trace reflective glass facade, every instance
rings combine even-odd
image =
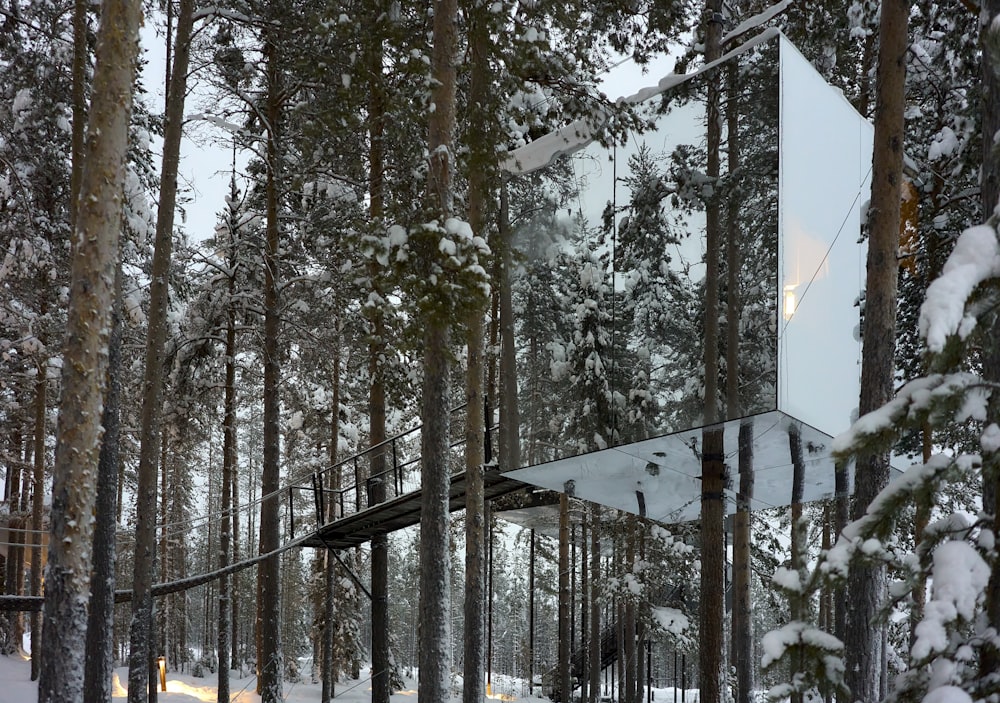
[[[719,239],[719,330],[716,373],[718,418],[725,418],[726,453],[736,471],[741,421],[752,431],[753,466],[758,476],[757,507],[789,502],[792,465],[800,459],[809,471],[810,500],[832,491],[832,468],[827,452],[830,436],[846,428],[857,402],[860,348],[856,332],[864,259],[857,239],[871,158],[871,128],[833,88],[828,87],[784,37],[771,33],[736,50],[718,65],[685,80],[669,77],[642,102],[648,129],[630,131],[622,145],[608,146],[586,140],[586,128],[579,124],[542,139],[516,154],[509,188],[515,264],[512,279],[517,356],[522,467],[514,477],[662,520],[692,519],[698,511],[701,431],[705,424],[705,333],[706,231],[712,222]],[[712,178],[706,141],[708,92],[712,82],[720,88],[719,178]]]

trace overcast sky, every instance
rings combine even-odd
[[[217,213],[223,208],[229,188],[232,150],[217,143],[219,137],[210,138],[217,129],[189,122],[184,135],[179,173],[179,203],[183,210],[179,212],[176,224],[183,227],[192,240],[202,240],[212,236],[217,220]],[[165,58],[164,37],[157,34],[157,27],[162,25],[161,19],[150,16],[141,31],[141,44],[146,65],[143,70],[143,80],[147,93],[146,99],[152,112],[161,115],[164,108],[164,74]],[[632,95],[642,88],[655,85],[659,78],[673,71],[673,58],[664,57],[651,63],[645,74],[629,60],[611,70],[605,77],[604,90],[609,97],[614,98]],[[193,76],[189,83],[189,89],[194,89],[187,101],[186,112],[189,118],[201,112],[205,97],[199,91],[197,76]],[[156,151],[155,164],[158,170],[160,163],[162,141],[157,139],[152,144]]]

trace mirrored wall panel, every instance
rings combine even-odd
[[[705,319],[707,235],[711,226],[720,245],[717,276],[719,333],[714,345],[717,418],[740,417],[777,409],[777,347],[779,80],[777,39],[765,42],[645,103],[649,130],[632,132],[624,145],[605,146],[595,142],[543,169],[511,180],[510,197],[516,266],[513,279],[523,464],[532,465],[705,425],[706,354]],[[713,81],[720,86],[719,142],[712,165],[706,135],[708,90]]]
[[[870,190],[873,130],[839,92],[828,86],[790,42],[781,38],[781,134],[780,241],[782,313],[779,323],[779,409],[833,436],[847,429],[858,406],[860,373],[859,310],[856,302],[864,285],[866,249],[858,243],[862,211]]]
[[[701,462],[702,430],[695,429],[554,461],[544,465],[511,472],[509,476],[529,483],[669,524],[698,519],[701,502]],[[830,439],[824,434],[777,411],[723,423],[724,451],[729,474],[738,482],[741,434],[752,448],[750,460],[754,470],[754,485],[750,501],[751,511],[787,505],[793,502],[793,487],[802,485],[801,501],[806,502],[834,496],[835,478],[829,453]],[[733,513],[737,503],[732,499],[725,501],[726,512]]]
[[[570,484],[577,495],[659,519],[691,519],[700,493],[698,444],[703,427],[720,424],[725,431],[727,460],[735,471],[740,426],[753,428],[752,465],[758,479],[757,507],[786,504],[791,498],[792,433],[808,448],[801,462],[816,498],[832,491],[833,471],[826,447],[830,436],[846,429],[857,403],[860,345],[856,333],[865,254],[858,244],[861,206],[867,199],[872,129],[836,91],[827,85],[786,39],[773,32],[748,43],[718,64],[689,78],[661,80],[662,91],[642,103],[647,129],[632,130],[623,144],[605,145],[591,140],[580,124],[539,140],[548,155],[528,154],[508,183],[514,258],[512,276],[521,450],[520,479],[557,490]],[[705,323],[714,316],[718,323],[714,340]],[[710,287],[717,289],[716,303],[708,301]]]

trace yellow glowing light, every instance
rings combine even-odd
[[[799,284],[790,284],[783,287],[783,316],[785,320],[789,320],[795,314],[797,302],[795,291]]]
[[[218,697],[217,688],[213,686],[194,686],[178,680],[168,680],[165,692],[182,694],[188,697],[207,703],[214,703]]]
[[[159,656],[157,659],[157,665],[158,665],[161,688],[162,693],[167,691],[166,672],[166,656]]]
[[[517,700],[515,696],[501,693],[495,694],[492,691],[492,686],[488,682],[486,689],[486,698],[494,700],[511,701]]]

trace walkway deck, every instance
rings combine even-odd
[[[360,545],[368,541],[375,535],[384,534],[419,523],[422,494],[422,490],[418,489],[369,508],[352,513],[322,526],[300,544],[304,547],[326,548],[338,550]],[[493,469],[484,474],[484,493],[487,500],[499,497],[527,487],[525,483],[504,476]],[[465,508],[466,473],[452,475],[449,496],[450,511],[454,511]]]

